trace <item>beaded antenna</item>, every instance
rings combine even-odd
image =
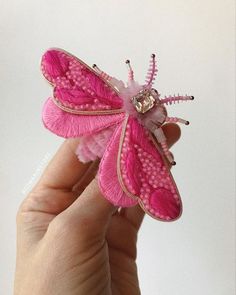
[[[95,65],[91,68],[75,56],[59,48],[51,48],[43,54],[41,62],[41,69],[45,78],[53,87],[53,94],[45,103],[42,116],[45,127],[54,133],[65,138],[81,138],[76,153],[80,161],[85,162],[101,159],[98,172],[99,185],[102,193],[110,202],[117,206],[128,207],[139,204],[145,212],[154,218],[163,221],[173,221],[180,217],[182,210],[182,204],[179,192],[170,171],[170,166],[175,164],[174,159],[168,148],[166,138],[162,130],[162,125],[167,122],[183,123],[188,126],[189,122],[181,118],[169,117],[165,106],[176,102],[194,100],[194,96],[170,96],[162,98],[157,90],[152,87],[157,73],[155,55],[152,54],[144,86],[134,80],[134,73],[129,61],[125,61],[128,68],[128,80],[127,84],[110,76],[101,70]]]

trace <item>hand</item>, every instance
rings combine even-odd
[[[87,295],[100,294],[105,295],[110,294],[135,295],[140,294],[136,263],[136,248],[137,234],[143,219],[144,213],[138,205],[131,208],[123,208],[118,210],[101,195],[96,179],[93,179],[97,169],[96,163],[83,164],[79,162],[74,152],[79,141],[75,140],[66,140],[46,169],[40,180],[20,206],[17,216],[17,254],[14,295]],[[163,128],[170,147],[180,136],[180,129],[174,124],[168,124]]]

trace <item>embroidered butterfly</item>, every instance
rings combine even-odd
[[[138,84],[134,79],[134,73],[129,61],[126,61],[128,69],[128,80],[127,85],[102,71],[95,65],[91,68],[75,56],[59,48],[51,48],[43,54],[41,62],[41,69],[45,78],[53,87],[53,96],[48,98],[43,109],[43,120],[45,127],[54,133],[65,138],[79,137],[81,140],[76,152],[81,162],[89,162],[101,157],[98,174],[99,184],[102,194],[112,203],[117,206],[126,207],[133,206],[139,203],[145,212],[154,218],[163,221],[173,221],[180,217],[182,210],[182,202],[176,185],[170,171],[169,164],[175,165],[173,157],[168,148],[166,139],[161,127],[166,122],[171,122],[189,124],[189,122],[180,118],[168,116],[165,106],[176,102],[194,100],[194,96],[172,96],[161,98],[157,90],[152,87],[157,73],[155,55],[151,56],[150,63],[145,85]]]

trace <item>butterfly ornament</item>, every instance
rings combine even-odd
[[[169,122],[189,124],[186,120],[180,118],[168,116],[166,106],[177,102],[193,100],[194,96],[170,96],[161,98],[160,94],[153,86],[157,71],[155,55],[151,55],[150,63],[144,86],[134,80],[134,73],[129,60],[125,61],[128,68],[128,80],[127,84],[105,73],[96,65],[90,67],[78,58],[64,50],[57,48],[50,48],[43,55],[41,61],[41,70],[45,78],[53,87],[53,95],[44,103],[42,117],[45,127],[59,136],[66,138],[80,138],[80,142],[77,148],[76,153],[80,161],[85,163],[99,159],[98,180],[100,189],[104,197],[116,206],[129,207],[139,204],[147,214],[160,221],[174,221],[182,215],[182,205],[181,198],[174,180],[170,171],[170,166],[175,164],[173,156],[170,152],[167,144],[167,140],[162,129],[163,124]]]

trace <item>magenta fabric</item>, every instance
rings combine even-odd
[[[115,205],[119,206],[126,207],[134,206],[137,202],[137,198],[133,199],[126,195],[121,187],[120,183],[118,179],[117,170],[117,164],[119,144],[122,129],[122,125],[117,127],[117,128],[113,135],[113,136],[109,143],[101,160],[99,168],[98,177],[100,188],[102,193],[109,201]]]
[[[122,144],[122,148],[120,152],[120,165],[117,165],[121,175],[121,185],[124,186],[129,193],[134,196],[139,196],[139,202],[145,211],[153,217],[167,221],[177,219],[180,215],[182,211],[182,203],[175,183],[171,174],[170,170],[157,146],[154,142],[148,131],[138,122],[136,118],[129,117],[127,121],[123,138],[121,138]]]
[[[61,49],[52,48],[46,51],[42,58],[41,65],[41,69],[44,76],[54,87],[54,97],[58,99],[63,106],[73,109],[91,111],[119,109],[123,106],[123,102],[116,92],[103,81],[92,68],[91,68],[74,56]]]

